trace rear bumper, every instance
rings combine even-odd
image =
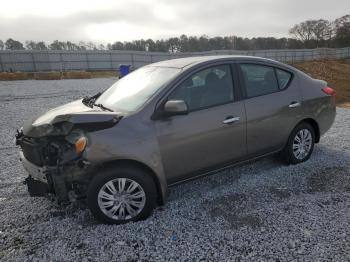
[[[332,126],[335,120],[336,116],[336,111],[335,98],[333,97],[328,97],[329,100],[328,103],[318,115],[317,117],[317,121],[319,124],[320,131],[320,135],[323,136]]]

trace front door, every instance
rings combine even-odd
[[[200,171],[220,165],[242,158],[246,156],[246,119],[243,101],[235,101],[233,79],[230,65],[218,65],[201,70],[195,73],[180,84],[168,98],[168,100],[184,100],[187,104],[189,108],[189,114],[185,115],[174,116],[161,120],[157,120],[155,124],[164,168],[169,183],[175,182],[181,179],[187,178],[193,172]]]

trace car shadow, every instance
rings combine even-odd
[[[286,165],[277,154],[257,160],[247,162],[217,173],[175,186],[170,188],[169,198],[166,204],[157,208],[154,213],[148,220],[156,220],[163,216],[170,216],[174,206],[178,210],[177,214],[190,220],[199,220],[224,218],[227,222],[229,228],[234,229],[244,226],[257,228],[263,225],[264,221],[255,211],[256,206],[255,202],[287,201],[292,195],[305,194],[313,194],[323,192],[350,192],[350,153],[334,149],[324,145],[317,145],[313,154],[307,162],[297,165]],[[70,217],[77,221],[83,228],[94,226],[98,224],[86,207],[83,201],[78,204],[74,204],[68,208],[64,208],[60,211],[55,211],[52,215],[57,218],[57,216]],[[237,212],[244,203],[244,212]],[[189,208],[192,208],[193,215],[189,215]],[[326,158],[326,163],[321,162]],[[79,206],[78,211],[75,206]]]
[[[223,187],[236,187],[239,183],[240,179],[244,179],[249,181],[249,177],[253,177],[260,176],[264,179],[271,175],[274,179],[271,180],[279,185],[284,183],[285,177],[282,173],[289,174],[298,173],[293,180],[304,180],[297,183],[306,186],[304,179],[310,183],[318,180],[314,177],[320,176],[321,181],[327,183],[326,179],[321,179],[340,172],[345,175],[350,176],[350,152],[334,149],[324,145],[320,144],[315,147],[313,154],[309,160],[298,165],[286,165],[278,154],[276,154],[257,160],[247,162],[217,173],[175,186],[170,189],[169,202],[181,199],[196,198],[200,198],[212,189]],[[273,184],[269,185],[262,183],[261,186],[270,190]],[[310,190],[307,187],[303,188],[298,188],[297,192],[303,191],[307,192]],[[256,185],[251,189],[256,189]],[[249,190],[249,184],[246,189]],[[329,183],[332,181],[328,179]],[[322,185],[326,188],[328,186]],[[347,185],[342,186],[346,188]]]

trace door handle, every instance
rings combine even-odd
[[[240,120],[240,117],[227,117],[223,122],[223,124],[231,124]]]
[[[299,102],[293,101],[295,102],[291,102],[289,106],[289,108],[294,108],[302,106],[301,105],[301,103]]]

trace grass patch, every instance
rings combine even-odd
[[[90,72],[82,71],[72,71],[68,72],[64,72],[60,75],[62,75],[62,79],[87,79],[91,78],[91,74]]]
[[[20,80],[24,80],[31,79],[32,75],[33,74],[21,72],[15,73],[11,73],[3,72],[1,73],[0,74],[0,81],[5,81]]]
[[[37,72],[39,73],[34,73],[34,79],[37,80],[57,80],[61,79],[61,73],[59,72]]]
[[[91,73],[91,77],[94,78],[99,78],[114,77],[118,77],[118,75],[119,75],[117,70],[115,71],[93,71],[89,73]]]
[[[0,72],[0,81],[4,81],[27,80],[50,80],[71,79],[82,79],[99,78],[118,77],[118,71],[71,71],[63,72],[53,71],[51,72],[35,72],[31,73],[21,72]]]

